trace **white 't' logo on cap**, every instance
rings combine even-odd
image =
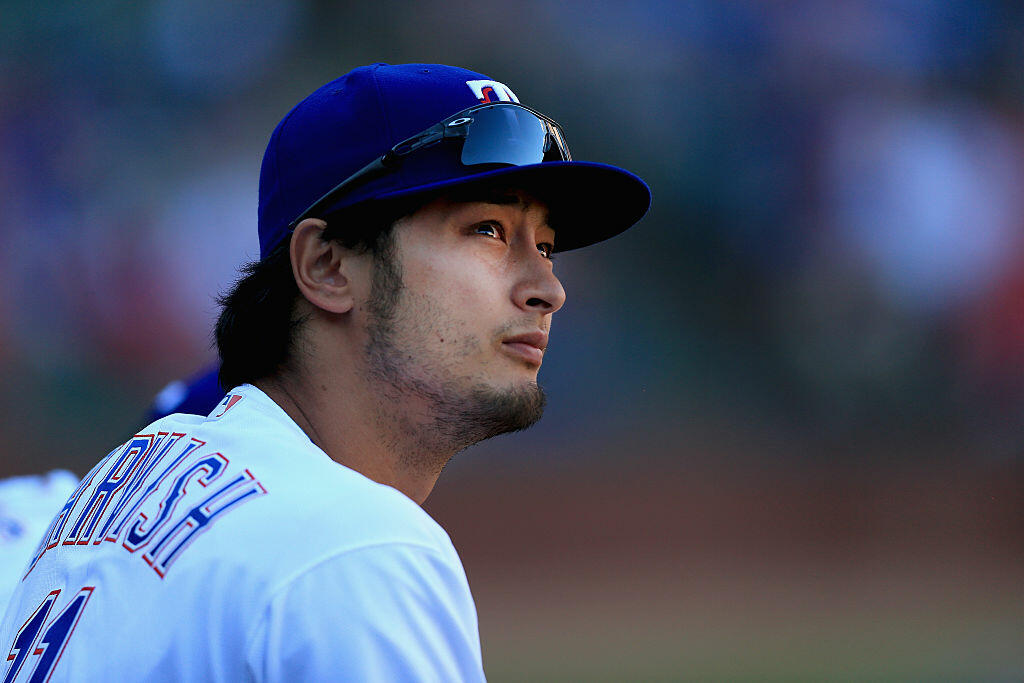
[[[518,97],[505,85],[499,82],[491,80],[474,80],[466,82],[478,99],[482,102],[490,102],[499,101],[520,103]]]

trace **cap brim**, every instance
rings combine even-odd
[[[492,185],[499,183],[522,189],[545,201],[549,206],[551,227],[555,229],[555,252],[562,252],[587,246],[614,236],[636,224],[648,211],[651,201],[651,190],[639,177],[621,168],[600,163],[577,161],[558,161],[520,166],[508,166],[379,194],[356,203],[363,205],[379,202],[412,201],[442,194],[448,190],[476,184]],[[324,212],[351,208],[342,201]]]

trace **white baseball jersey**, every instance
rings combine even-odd
[[[462,565],[446,533],[411,499],[331,460],[265,393],[248,384],[231,391],[208,417],[177,414],[161,419],[106,456],[82,481],[49,526],[11,600],[0,628],[0,651],[8,652],[2,683],[17,681],[475,681],[484,679],[475,609]]]
[[[43,475],[14,477],[0,480],[0,616],[4,612],[8,599],[24,573],[30,557],[35,549],[39,538],[47,527],[55,513],[78,484],[78,478],[70,472],[63,470],[55,470]]]

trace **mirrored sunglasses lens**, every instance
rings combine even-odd
[[[543,122],[527,111],[510,107],[495,107],[475,111],[462,149],[461,162],[466,165],[497,163],[520,165],[539,163],[545,159],[546,128]]]

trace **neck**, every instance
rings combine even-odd
[[[392,486],[421,505],[429,496],[445,464],[459,448],[445,443],[437,429],[438,419],[424,402],[404,400],[385,388],[368,386],[366,381],[350,375],[339,381],[311,380],[331,376],[313,369],[300,375],[284,373],[255,382],[257,386],[281,407],[315,444],[337,462],[379,483]]]

